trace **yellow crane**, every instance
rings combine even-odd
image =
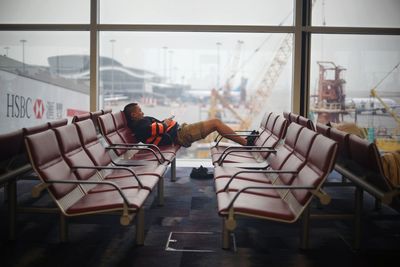
[[[393,130],[392,138],[389,139],[387,138],[376,138],[375,141],[377,145],[381,150],[386,151],[393,151],[400,150],[400,144],[399,140],[396,139],[398,138],[393,138],[400,135],[400,118],[396,111],[392,108],[378,95],[377,88],[384,80],[400,66],[400,62],[399,62],[375,87],[370,90],[370,93],[371,97],[374,97],[379,101],[386,111],[395,121],[397,123],[397,127]]]

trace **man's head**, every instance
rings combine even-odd
[[[142,111],[140,107],[137,103],[131,103],[125,106],[123,111],[127,120],[139,120],[143,118],[144,117],[144,113]]]

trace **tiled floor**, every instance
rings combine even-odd
[[[344,220],[313,220],[310,239],[310,250],[306,251],[299,250],[300,223],[286,224],[253,219],[240,219],[235,234],[237,252],[221,250],[221,221],[216,212],[217,205],[212,180],[197,180],[188,178],[191,168],[179,167],[177,171],[177,182],[170,182],[168,175],[165,180],[165,206],[157,206],[153,196],[146,204],[145,215],[146,226],[145,245],[141,247],[134,246],[135,225],[126,227],[119,225],[119,216],[101,215],[69,219],[69,243],[59,243],[58,234],[58,216],[53,214],[23,214],[18,216],[17,242],[7,242],[7,229],[6,204],[0,205],[0,266],[182,266],[341,266],[388,266],[390,262],[398,261],[400,250],[400,216],[386,207],[379,212],[373,211],[373,200],[365,195],[365,214],[363,222],[363,241],[361,250],[353,251],[351,247],[352,237],[352,222]],[[321,209],[313,202],[313,213],[342,212],[352,212],[353,188],[327,188],[335,200],[330,205]],[[31,200],[29,189],[33,182],[25,181],[19,183],[19,199],[22,204],[49,205],[51,202],[47,196],[36,202]],[[177,241],[170,244],[171,248],[196,250],[204,248],[213,252],[188,252],[165,250],[166,243],[171,232],[175,232],[172,237]],[[179,232],[208,232],[204,235],[183,233]],[[4,197],[4,192],[1,188],[0,197]]]

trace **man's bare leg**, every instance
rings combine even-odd
[[[217,131],[221,136],[229,135],[225,137],[237,143],[242,145],[246,145],[247,144],[247,140],[241,136],[235,135],[236,133],[228,126],[218,119],[212,119],[204,121],[203,120],[204,130],[204,134],[207,135],[215,131]]]

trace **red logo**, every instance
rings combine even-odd
[[[35,116],[37,119],[41,119],[44,113],[44,109],[45,110],[43,101],[40,99],[36,99],[35,103],[34,104],[33,109]]]

